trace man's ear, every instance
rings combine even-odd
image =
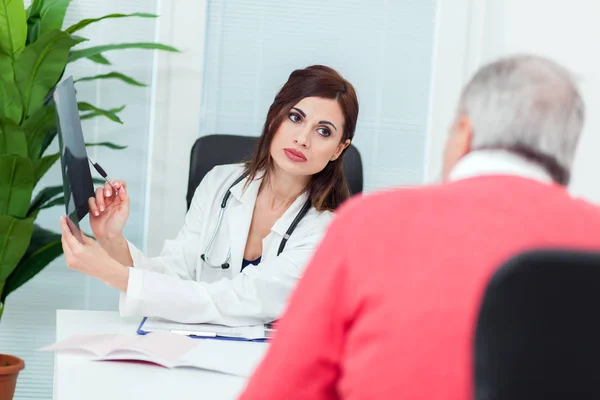
[[[451,127],[444,149],[442,177],[444,181],[448,179],[451,171],[458,162],[463,157],[471,151],[471,148],[473,132],[470,118],[466,115],[459,115]]]
[[[463,115],[458,118],[456,129],[454,133],[456,136],[455,138],[457,147],[461,157],[465,155],[471,151],[471,148],[473,133],[472,125],[470,119],[467,115]]]

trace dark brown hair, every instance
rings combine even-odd
[[[352,85],[333,69],[323,65],[314,65],[309,67],[293,71],[287,81],[279,91],[269,109],[262,133],[258,141],[256,150],[251,158],[245,165],[248,181],[254,180],[259,172],[264,171],[266,178],[272,170],[273,164],[270,149],[273,137],[293,106],[306,97],[319,97],[337,100],[344,116],[343,133],[340,143],[353,139],[358,115],[359,107],[356,93]],[[329,162],[323,170],[312,176],[307,188],[312,204],[318,211],[333,210],[349,197],[350,193],[343,169],[342,161],[345,150],[337,159]]]

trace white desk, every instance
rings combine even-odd
[[[245,378],[191,368],[180,368],[168,369],[156,366],[136,363],[91,361],[79,356],[67,354],[56,354],[54,374],[54,400],[107,400],[123,400],[184,399],[189,398],[218,400],[235,399],[243,389],[246,382]],[[58,310],[57,315],[57,328],[56,341],[61,340],[74,334],[111,333],[131,333],[136,331],[140,319],[121,319],[117,312],[74,311]],[[247,343],[250,347],[255,343]]]

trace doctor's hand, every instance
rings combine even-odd
[[[122,237],[122,232],[129,215],[130,209],[130,200],[126,188],[126,182],[118,180],[113,183],[118,192],[118,196],[107,182],[103,187],[97,188],[95,197],[90,197],[88,201],[90,212],[90,226],[95,237],[100,241],[107,240],[111,240]]]
[[[120,263],[111,257],[96,241],[82,233],[83,243],[81,242],[72,234],[65,217],[61,217],[61,227],[62,235],[61,242],[67,265],[70,268],[100,280],[126,293],[129,274],[129,268]]]

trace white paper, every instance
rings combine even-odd
[[[97,360],[128,360],[149,361],[169,368],[178,366],[178,361],[187,353],[199,345],[196,340],[187,337],[167,332],[157,332],[147,335],[106,334],[90,335],[75,335],[51,345],[42,348],[41,351],[62,351],[79,353],[83,351],[90,353],[95,356]]]
[[[242,377],[250,377],[266,353],[269,345],[263,342],[250,342],[218,340],[209,340],[195,339],[200,343],[197,347],[182,357],[179,362],[181,366],[187,366],[205,369]]]
[[[185,335],[208,336],[217,336],[233,338],[240,338],[252,340],[268,338],[268,334],[265,329],[264,325],[259,325],[240,327],[231,327],[219,325],[207,324],[186,324],[174,322],[159,318],[147,318],[141,329],[147,332],[170,332]]]
[[[167,332],[154,332],[146,335],[107,334],[87,335],[75,335],[51,345],[45,347],[39,350],[48,351],[65,352],[78,355],[86,354],[96,361],[141,361],[153,363],[167,368],[184,367],[190,367],[209,370],[237,376],[249,377],[252,373],[266,352],[268,344],[258,342],[193,339],[183,335]]]

